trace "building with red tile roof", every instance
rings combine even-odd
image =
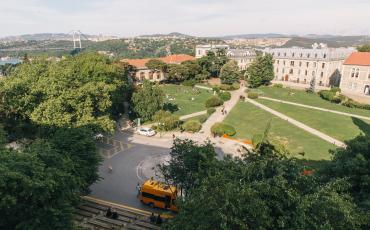
[[[370,105],[370,52],[355,52],[348,57],[345,61],[342,68],[342,76],[340,86],[342,93],[343,93],[349,96],[356,96],[365,97]]]
[[[131,65],[135,67],[136,67],[137,71],[135,75],[135,79],[139,81],[141,81],[145,79],[152,81],[157,81],[164,80],[165,78],[165,73],[159,70],[151,70],[146,67],[146,63],[151,60],[154,59],[160,60],[166,63],[167,64],[180,64],[186,61],[190,61],[195,60],[195,57],[189,55],[181,54],[177,54],[159,58],[155,58],[135,59],[122,59],[121,62],[126,62]]]

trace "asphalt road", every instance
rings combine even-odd
[[[101,177],[100,181],[94,184],[90,188],[92,192],[89,194],[93,197],[125,205],[150,211],[151,209],[140,202],[137,198],[136,187],[137,183],[148,178],[150,172],[141,172],[137,167],[144,161],[150,161],[151,158],[155,158],[159,155],[167,155],[171,149],[139,144],[134,144],[134,146],[113,156],[112,158],[105,160],[99,169],[99,174]],[[113,171],[109,173],[108,166],[112,165]]]

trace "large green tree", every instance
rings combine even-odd
[[[147,68],[151,69],[152,70],[159,70],[165,72],[167,71],[167,64],[164,62],[158,59],[152,59],[150,60],[145,64]]]
[[[28,120],[40,125],[46,125],[60,127],[68,127],[73,128],[87,126],[93,126],[97,129],[107,131],[113,131],[114,127],[114,122],[111,116],[122,112],[123,108],[122,104],[125,99],[129,87],[123,73],[122,69],[110,62],[110,60],[100,55],[88,53],[73,57],[69,57],[58,62],[51,62],[44,60],[37,60],[22,64],[13,71],[11,76],[6,79],[3,86],[0,90],[6,115]]]
[[[250,87],[254,88],[258,87],[262,85],[268,85],[273,78],[274,78],[273,59],[272,55],[268,54],[264,55],[258,55],[256,59],[254,61],[247,69],[246,73],[248,82]]]
[[[143,85],[137,89],[137,91],[133,93],[132,100],[133,108],[136,113],[144,120],[150,120],[156,112],[162,109],[164,104],[164,93],[162,89],[148,81],[144,81]]]
[[[370,44],[367,44],[357,47],[357,50],[360,52],[370,52]]]
[[[213,52],[208,52],[207,55],[201,58],[197,59],[198,64],[202,67],[203,71],[207,73],[209,78],[210,77],[219,77],[220,72],[222,67],[227,63],[229,59],[227,57],[224,50],[219,50],[217,53]]]
[[[240,77],[240,73],[239,68],[236,62],[232,60],[227,63],[221,68],[220,75],[221,83],[226,84],[232,84],[239,81]]]
[[[360,229],[365,220],[352,200],[347,194],[348,183],[343,180],[336,180],[330,183],[323,183],[314,175],[303,175],[304,167],[294,159],[288,159],[270,144],[264,140],[255,151],[251,151],[241,159],[235,159],[227,158],[212,164],[212,170],[205,170],[208,168],[197,164],[189,169],[176,162],[172,172],[183,181],[189,180],[191,185],[184,200],[178,203],[180,210],[179,214],[164,227],[168,229],[349,229]],[[202,171],[206,171],[199,176],[190,172],[197,169]],[[180,152],[188,153],[195,147],[191,145]]]

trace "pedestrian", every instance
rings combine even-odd
[[[112,211],[110,206],[106,212],[106,217],[110,218],[112,215]]]
[[[118,213],[116,213],[118,212],[114,210],[112,213],[112,219],[113,219],[117,220],[119,217]]]
[[[176,138],[175,134],[172,135],[173,139],[175,139]]]
[[[161,225],[163,221],[159,213],[156,220],[156,224],[160,225],[160,223]]]
[[[155,223],[156,222],[156,218],[154,214],[155,213],[151,213],[151,215],[149,219],[151,223]]]
[[[225,110],[224,112],[226,116],[227,112],[227,111]]]
[[[109,173],[112,173],[113,172],[113,168],[112,165],[109,165],[108,168]]]
[[[137,193],[137,197],[139,197],[141,190],[140,184],[138,182],[136,187]]]

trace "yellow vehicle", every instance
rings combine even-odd
[[[153,180],[147,180],[142,184],[141,189],[139,196],[140,201],[152,207],[155,207],[169,210],[177,212],[179,210],[178,209],[175,204],[175,201],[177,197],[177,191],[176,187],[172,186],[169,186],[161,182],[160,182]]]

